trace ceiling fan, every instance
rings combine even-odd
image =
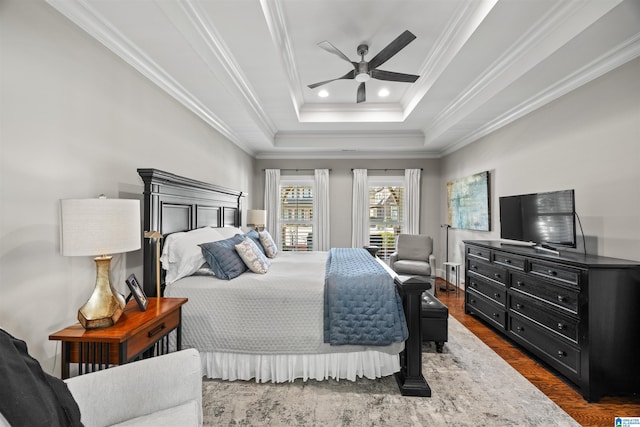
[[[365,61],[364,57],[368,52],[368,45],[362,43],[357,47],[357,51],[361,58],[360,62],[351,61],[346,55],[326,40],[317,45],[328,52],[336,55],[351,64],[354,69],[340,77],[308,85],[309,89],[313,89],[336,80],[345,79],[354,79],[360,83],[357,90],[357,104],[366,101],[366,97],[365,82],[372,78],[381,80],[413,83],[421,76],[394,72],[377,69],[417,37],[406,29],[403,33],[390,43],[369,61]]]

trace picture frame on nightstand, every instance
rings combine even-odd
[[[148,300],[135,275],[131,274],[126,280],[126,282],[131,292],[131,294],[127,300],[133,295],[141,311],[146,311],[146,309],[148,304]]]

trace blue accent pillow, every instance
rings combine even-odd
[[[250,238],[254,241],[254,242],[261,251],[262,253],[266,255],[265,249],[260,241],[259,234],[256,230],[252,230],[245,235]]]
[[[238,234],[228,239],[206,243],[200,245],[203,255],[205,259],[215,274],[216,277],[228,280],[232,279],[247,271],[247,266],[236,251],[235,246],[243,241],[245,236]]]

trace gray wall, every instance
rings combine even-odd
[[[439,159],[405,159],[373,160],[355,159],[351,160],[335,159],[302,160],[288,159],[284,160],[262,159],[256,161],[256,168],[254,194],[252,199],[254,206],[264,206],[264,169],[285,169],[326,168],[331,169],[329,182],[330,188],[330,243],[332,247],[351,247],[351,240],[352,168],[385,169],[423,168],[421,175],[421,199],[420,232],[434,237],[436,247],[439,243],[439,237],[442,232],[439,226]],[[396,170],[385,172],[387,174],[404,175],[404,171]],[[383,171],[371,171],[370,174],[385,174]],[[282,174],[295,172],[282,171]],[[306,174],[314,174],[309,170]]]
[[[75,322],[78,309],[90,295],[95,282],[95,262],[89,257],[62,257],[59,253],[59,200],[66,198],[91,198],[103,193],[112,198],[141,198],[142,184],[136,168],[156,168],[251,193],[253,186],[254,159],[236,147],[45,3],[40,1],[1,1],[0,6],[0,39],[2,55],[1,91],[0,186],[1,213],[0,226],[0,327],[27,342],[30,351],[47,371],[59,374],[59,345],[48,340],[48,335]],[[142,254],[138,251],[115,256],[112,262],[112,282],[124,293],[124,277],[133,272],[142,280]]]
[[[463,255],[461,243],[462,239],[488,239],[499,238],[498,196],[575,188],[576,209],[582,223],[589,253],[640,261],[640,59],[636,59],[498,131],[442,159],[439,192],[441,218],[446,218],[446,200],[445,183],[449,180],[488,170],[492,173],[492,232],[450,231],[450,260],[461,260]],[[583,249],[578,227],[578,251]]]

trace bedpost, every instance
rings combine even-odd
[[[156,231],[160,232],[159,216],[159,201],[157,188],[154,189],[153,178],[153,169],[138,169],[139,174],[143,180],[144,184],[143,198],[144,212],[144,218],[143,223],[144,231]],[[146,295],[150,297],[156,296],[156,270],[155,263],[157,250],[156,239],[144,239],[143,252],[143,289]]]
[[[397,276],[395,281],[403,301],[403,306],[409,334],[408,338],[405,342],[405,348],[400,355],[400,371],[394,374],[402,395],[409,396],[431,397],[431,390],[422,373],[422,350],[421,317],[420,319],[422,293],[432,287],[430,280],[417,276]]]

